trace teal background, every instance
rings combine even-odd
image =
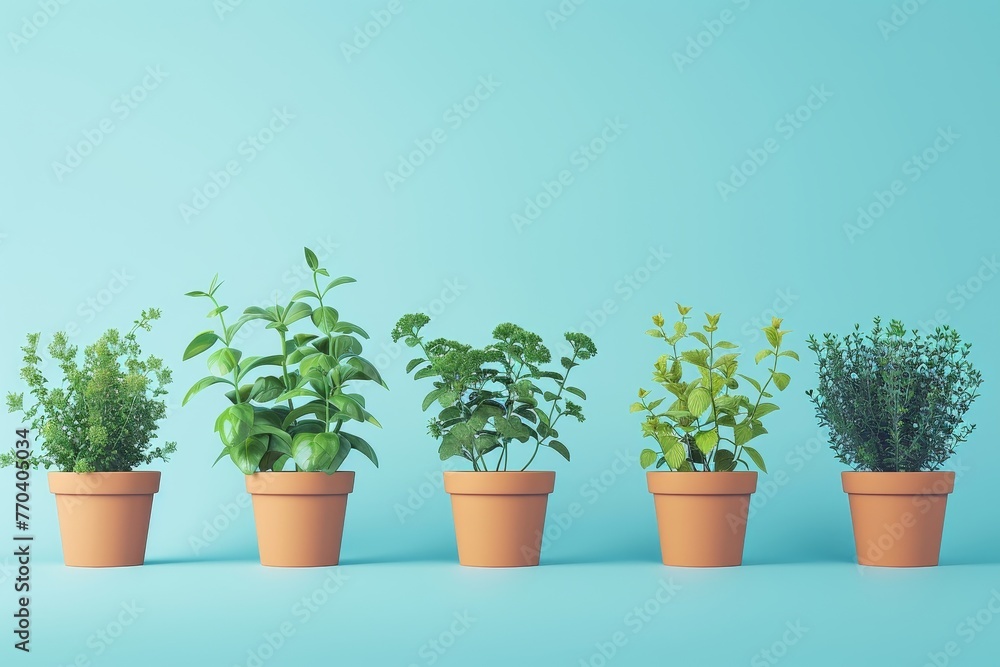
[[[3,4],[0,261],[5,297],[0,366],[5,388],[15,388],[23,333],[68,328],[81,346],[154,304],[165,312],[144,347],[169,359],[175,371],[170,414],[160,434],[180,443],[155,500],[146,568],[93,572],[63,568],[53,502],[40,473],[34,477],[34,649],[30,657],[2,646],[3,665],[253,665],[266,636],[287,621],[295,631],[263,665],[604,665],[691,664],[724,665],[992,665],[1000,645],[1000,547],[995,508],[997,352],[994,343],[998,299],[996,202],[998,5],[986,2],[598,2],[430,3],[407,0],[358,54],[343,49],[389,2],[184,1],[159,4],[12,0]],[[373,333],[367,354],[382,368],[392,392],[369,391],[370,408],[385,428],[366,432],[383,462],[379,471],[355,454],[346,466],[359,472],[348,510],[340,588],[304,620],[294,605],[319,592],[330,571],[261,569],[241,474],[229,464],[210,467],[219,449],[211,426],[225,399],[209,390],[181,411],[179,398],[204,371],[203,361],[179,362],[188,339],[208,325],[203,304],[181,296],[221,273],[223,300],[235,309],[298,290],[303,245],[313,247],[331,270],[360,281],[337,291],[338,310]],[[449,500],[436,482],[441,466],[418,405],[427,388],[404,376],[405,355],[387,336],[399,314],[429,310],[434,333],[484,343],[494,324],[511,319],[555,342],[567,329],[592,333],[600,352],[576,377],[588,394],[586,424],[563,429],[574,461],[540,456],[538,468],[557,470],[542,568],[485,572],[457,567]],[[805,395],[815,376],[803,339],[809,332],[842,331],[877,314],[925,327],[947,321],[968,340],[987,381],[970,417],[980,426],[953,463],[960,476],[949,505],[941,568],[910,572],[856,567],[846,497]],[[636,459],[644,444],[629,406],[661,348],[643,333],[653,312],[671,313],[676,300],[722,316],[723,331],[753,354],[763,341],[756,329],[776,311],[803,357],[760,446],[772,474],[760,478],[742,569],[679,571],[660,565],[652,502]],[[445,139],[404,182],[389,186],[385,174],[438,129]],[[511,221],[565,169],[573,179],[530,225]],[[180,211],[232,160],[240,170],[197,216]],[[113,130],[68,174],[53,164],[102,125]],[[734,192],[719,194],[733,168],[768,146],[767,160]],[[499,84],[460,124],[446,111],[475,92],[481,77]],[[261,151],[242,143],[269,125],[276,108],[295,116]],[[626,126],[595,160],[579,153],[611,120]],[[863,230],[857,218],[899,179],[892,205]],[[911,162],[949,128],[954,138],[925,172]],[[831,94],[797,128],[782,119],[807,102],[814,88]],[[0,606],[10,622],[12,560],[0,558]],[[108,644],[98,632],[117,633],[123,603],[143,610]],[[274,341],[260,329],[244,345],[266,353]],[[654,600],[661,581],[681,587],[666,605]],[[705,47],[689,64],[676,60],[699,35]],[[13,474],[6,470],[2,498],[13,504]],[[633,609],[648,602],[657,611],[639,623]]]

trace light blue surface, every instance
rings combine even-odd
[[[362,664],[601,664],[594,645],[624,631],[628,640],[607,664],[749,664],[799,620],[808,630],[780,661],[781,665],[922,665],[952,640],[960,650],[947,664],[993,665],[1000,645],[1000,625],[987,623],[968,640],[959,623],[987,607],[1000,584],[1000,536],[996,529],[996,346],[1000,234],[996,225],[998,6],[990,3],[847,2],[829,6],[758,2],[584,2],[560,22],[558,2],[398,4],[401,10],[356,54],[341,47],[390,3],[243,2],[225,13],[209,0],[148,4],[10,1],[0,7],[2,120],[0,254],[6,307],[0,342],[3,388],[15,384],[23,333],[68,328],[81,345],[153,304],[165,312],[145,347],[171,360],[176,379],[162,436],[180,442],[154,505],[147,568],[98,572],[62,568],[54,505],[40,474],[34,478],[34,653],[28,658],[0,646],[2,664],[66,665],[81,653],[95,665],[247,665],[248,654],[329,576],[326,571],[273,571],[255,565],[256,541],[241,477],[231,464],[210,468],[218,450],[212,424],[223,400],[209,390],[181,411],[180,396],[204,372],[201,362],[179,363],[183,346],[207,324],[202,304],[181,295],[222,274],[221,298],[235,309],[289,295],[303,283],[301,246],[310,245],[332,270],[360,280],[338,291],[338,310],[374,334],[368,353],[384,372],[392,391],[368,391],[370,408],[386,428],[365,433],[383,460],[379,471],[352,457],[358,476],[344,539],[344,586],[265,665]],[[427,388],[404,377],[405,353],[387,335],[399,314],[428,309],[437,333],[483,343],[494,324],[511,319],[553,341],[570,328],[592,334],[600,353],[576,378],[588,394],[586,424],[564,429],[574,460],[540,459],[558,475],[541,569],[494,573],[457,567],[448,499],[437,483],[441,466],[418,405]],[[952,466],[961,473],[949,504],[941,569],[864,572],[855,566],[846,497],[804,393],[815,377],[803,338],[810,332],[843,331],[877,313],[923,327],[947,320],[970,342],[987,382],[971,416],[980,426]],[[661,567],[651,502],[636,457],[644,444],[628,405],[662,349],[643,333],[653,312],[671,313],[674,300],[723,315],[722,330],[753,353],[763,342],[756,328],[778,310],[803,358],[760,446],[772,474],[761,478],[742,569],[693,573]],[[683,588],[636,634],[623,619],[671,576]],[[133,600],[146,611],[101,656],[87,642]],[[420,650],[467,610],[477,621],[435,663]],[[385,176],[428,140],[435,150],[401,182]],[[63,170],[69,148],[100,133],[102,141],[70,171]],[[13,609],[9,569],[2,569],[0,610]],[[245,345],[267,353],[271,332],[256,330]],[[0,507],[13,505],[11,471],[3,471]],[[33,32],[24,25],[49,5],[52,16]],[[917,10],[889,32],[895,6]],[[581,148],[602,135],[609,141],[599,156]],[[464,117],[451,108],[479,90]],[[913,159],[926,150],[934,162],[923,171]]]

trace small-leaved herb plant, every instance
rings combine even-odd
[[[511,323],[500,324],[493,331],[494,341],[481,349],[456,341],[439,338],[425,341],[421,330],[430,320],[425,314],[403,315],[392,332],[394,342],[402,339],[408,347],[419,348],[421,355],[407,363],[406,372],[414,372],[414,379],[434,378],[432,389],[423,400],[423,411],[436,404],[440,411],[429,423],[429,433],[440,441],[439,454],[442,461],[457,456],[470,462],[474,471],[527,470],[542,447],[552,449],[569,461],[571,453],[559,438],[558,424],[563,417],[584,421],[581,405],[567,399],[570,394],[586,400],[583,390],[568,384],[569,375],[579,362],[593,357],[597,351],[592,339],[581,333],[565,333],[569,356],[561,357],[562,372],[545,367],[552,361],[552,354],[538,335]],[[510,461],[514,441],[526,445],[530,456],[520,458],[524,465]]]
[[[320,266],[315,253],[306,247],[305,261],[312,274],[312,288],[300,290],[284,305],[247,307],[241,316],[227,325],[227,309],[215,298],[221,284],[215,276],[206,291],[191,291],[186,295],[208,300],[212,306],[207,316],[217,320],[218,328],[197,334],[183,353],[184,361],[214,349],[206,360],[210,374],[194,384],[184,398],[184,404],[203,389],[218,384],[226,385],[229,404],[218,417],[215,426],[224,447],[215,462],[228,456],[244,474],[284,471],[287,466],[296,471],[336,473],[350,452],[356,449],[378,466],[377,454],[365,439],[346,430],[351,422],[381,425],[366,409],[364,396],[353,390],[367,382],[386,386],[376,367],[362,356],[362,340],[370,337],[361,327],[340,318],[339,312],[330,305],[330,291],[355,279],[345,276],[329,280],[329,272]],[[265,329],[273,332],[274,354],[251,357],[236,347],[238,331],[250,322],[265,322]]]
[[[657,441],[657,449],[644,449],[639,456],[643,468],[653,465],[676,471],[734,471],[741,465],[749,469],[748,460],[766,473],[766,466],[760,453],[748,443],[767,432],[762,419],[780,408],[775,403],[764,400],[773,398],[770,389],[786,390],[791,376],[777,369],[783,358],[799,359],[797,353],[783,347],[784,336],[790,332],[781,329],[782,319],[774,318],[769,326],[762,328],[770,346],[756,353],[755,363],[768,362],[768,375],[761,381],[739,372],[739,352],[733,352],[738,346],[728,341],[715,339],[721,314],[706,314],[706,323],[699,331],[688,326],[690,307],[677,304],[680,318],[666,331],[663,315],[652,316],[654,327],[645,333],[665,342],[670,350],[659,357],[654,366],[653,379],[668,392],[668,396],[649,400],[650,391],[640,387],[637,401],[631,405],[631,412],[645,413],[642,434]],[[744,383],[752,388],[752,393],[740,391]]]
[[[95,342],[84,349],[81,362],[78,347],[71,344],[65,331],[56,333],[48,347],[49,356],[55,361],[63,379],[54,387],[45,376],[39,351],[40,333],[29,333],[24,347],[21,377],[28,386],[29,400],[27,406],[24,393],[8,393],[6,400],[9,412],[20,412],[41,441],[41,453],[19,460],[12,453],[0,454],[0,467],[23,461],[33,467],[55,468],[64,472],[126,472],[155,460],[166,460],[176,449],[176,443],[170,441],[155,447],[151,444],[167,411],[163,398],[172,375],[160,358],[150,355],[144,358],[136,335],[139,330],[148,331],[161,314],[157,308],[144,310],[129,332],[123,336],[117,329],[109,329]]]
[[[944,325],[925,335],[914,329],[908,333],[901,321],[892,320],[886,328],[876,316],[871,333],[863,334],[858,324],[847,336],[825,333],[822,340],[809,336],[809,347],[817,356],[819,388],[807,392],[814,405],[819,423],[828,429],[832,448],[838,460],[859,471],[910,472],[937,470],[953,455],[957,444],[965,441],[975,428],[975,424],[965,424],[963,417],[977,397],[982,378],[969,359],[971,345],[964,343],[954,329]]]

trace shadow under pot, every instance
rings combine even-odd
[[[65,565],[75,567],[109,567],[140,566],[144,563],[153,497],[158,492],[161,473],[157,471],[88,473],[48,472],[49,490],[55,495]]]
[[[862,565],[890,567],[922,567],[938,565],[948,495],[954,490],[955,473],[948,471],[935,472],[842,472],[843,490],[848,494],[858,563]]]
[[[548,496],[554,489],[555,472],[548,471],[472,472],[450,472],[444,472],[444,488],[451,496],[459,561],[462,566],[485,567],[514,567],[537,566],[539,562]]]
[[[275,567],[317,567],[339,565],[348,494],[353,491],[355,474],[352,470],[329,474],[322,472],[265,472],[246,476],[246,487],[252,498],[261,565]]]
[[[649,471],[647,475],[648,490],[653,494],[659,533],[663,564],[671,566],[694,567],[713,567],[738,566],[742,564],[750,497],[756,489],[757,473],[749,471],[731,472],[661,472]]]

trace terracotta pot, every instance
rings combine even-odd
[[[858,563],[863,565],[893,567],[911,567],[934,566],[938,565],[947,497],[954,489],[955,472],[842,472],[843,487],[849,498]]]
[[[660,539],[663,564],[672,566],[702,567],[739,566],[742,562],[750,497],[756,488],[757,472],[646,472],[649,491],[653,494]]]
[[[539,472],[444,472],[444,488],[451,496],[460,565],[480,567],[508,567],[537,566],[539,562],[548,494],[554,490],[555,473],[549,471]]]
[[[159,489],[160,471],[135,472],[81,473],[63,472],[49,472],[48,477],[50,491],[55,494],[65,565],[77,567],[114,567],[143,565],[144,561],[153,497]]]
[[[252,497],[261,565],[277,567],[312,567],[331,566],[339,563],[348,494],[353,491],[355,473],[350,471],[328,474],[321,472],[265,472],[246,476],[246,488]]]

